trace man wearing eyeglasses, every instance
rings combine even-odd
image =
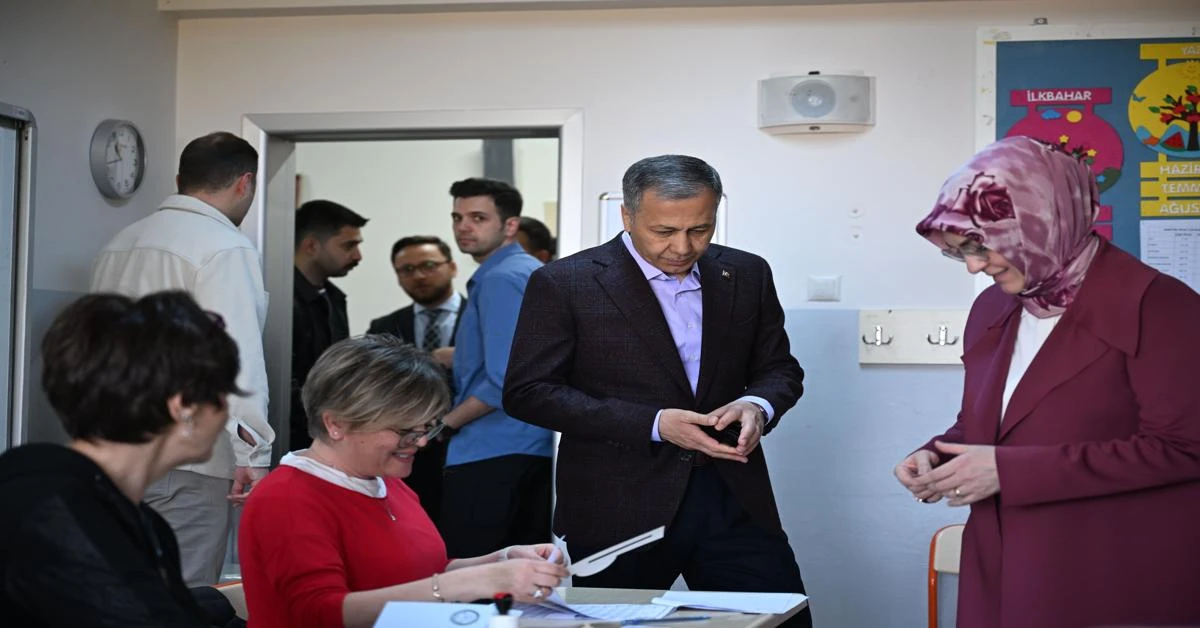
[[[453,357],[454,335],[458,328],[461,311],[466,299],[453,290],[453,282],[458,272],[447,243],[435,236],[410,236],[398,240],[391,249],[391,261],[400,286],[413,303],[372,321],[368,330],[368,334],[390,334],[433,354],[434,358],[447,370],[447,379],[453,390],[450,368]],[[442,476],[448,443],[448,438],[429,438],[429,442],[414,458],[412,473],[405,479],[405,483],[416,492],[424,509],[436,523],[439,516],[442,497]]]

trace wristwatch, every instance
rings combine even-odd
[[[757,403],[751,401],[747,403],[749,403],[755,407],[759,412],[759,418],[761,419],[760,430],[761,431],[765,429],[765,426],[768,420],[766,411],[764,407]]]

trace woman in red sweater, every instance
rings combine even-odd
[[[445,545],[413,492],[400,480],[411,472],[413,455],[442,429],[437,419],[450,405],[443,372],[427,355],[390,336],[366,336],[341,341],[326,351],[311,369],[301,395],[314,441],[310,449],[287,454],[277,469],[256,486],[240,521],[239,549],[250,623],[254,628],[342,627],[371,626],[388,600],[457,601],[491,597],[496,592],[511,592],[518,601],[537,601],[568,574],[561,564],[548,561],[553,545],[515,546],[480,557],[448,560]]]

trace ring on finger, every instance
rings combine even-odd
[[[961,487],[956,487],[954,490],[954,496],[956,497],[960,497],[962,496]]]
[[[542,599],[544,596],[543,588],[538,587],[532,595],[533,598],[538,599]]]

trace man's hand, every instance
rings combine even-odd
[[[758,445],[765,427],[766,416],[761,408],[757,405],[748,401],[734,401],[713,411],[712,415],[717,417],[718,421],[714,427],[719,432],[735,422],[740,423],[741,428],[736,449],[742,456],[748,456]]]
[[[436,363],[447,369],[451,369],[453,365],[454,351],[455,351],[454,347],[441,347],[443,348],[434,349],[431,353],[432,357]]]
[[[699,451],[713,458],[730,460],[744,463],[748,461],[747,457],[737,449],[720,443],[703,432],[699,426],[716,426],[718,419],[716,415],[706,415],[680,409],[664,409],[659,416],[659,434],[661,438],[686,450]]]
[[[256,441],[247,429],[240,425],[237,428],[237,434],[241,439],[252,447],[257,445]]]
[[[254,486],[269,473],[269,469],[262,467],[250,467],[236,466],[231,491],[227,498],[235,506],[240,506],[244,504]]]

